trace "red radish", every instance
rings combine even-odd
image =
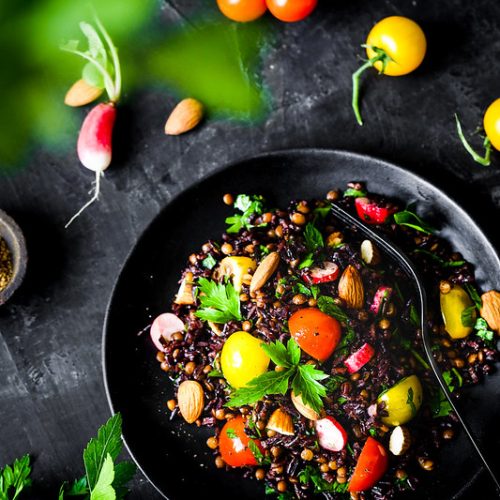
[[[391,208],[379,206],[376,202],[365,197],[359,197],[355,199],[355,206],[359,217],[367,224],[383,224],[389,216],[398,210],[394,207]]]
[[[387,302],[392,294],[392,288],[387,286],[380,286],[375,293],[373,301],[370,307],[370,311],[374,313],[374,314],[378,314],[385,302]]]
[[[369,344],[365,343],[355,352],[348,357],[344,362],[347,369],[350,374],[354,373],[360,370],[364,365],[370,361],[373,356],[375,352],[374,348]]]
[[[325,283],[333,281],[337,279],[339,275],[339,268],[336,263],[325,261],[323,263],[323,267],[315,267],[311,269],[309,274],[304,279],[309,283],[316,284]]]
[[[72,41],[60,48],[65,51],[72,53],[84,58],[102,79],[105,88],[110,102],[97,104],[85,118],[78,137],[77,150],[78,156],[82,164],[87,168],[95,172],[96,179],[92,197],[69,221],[65,227],[69,226],[81,213],[99,198],[100,188],[100,178],[111,163],[112,153],[112,136],[116,115],[116,104],[120,97],[122,80],[118,52],[106,30],[96,17],[95,22],[97,30],[90,24],[85,22],[80,23],[80,27],[89,44],[89,51],[85,52],[78,49],[78,41]],[[99,52],[98,57],[95,51]]]
[[[156,318],[151,326],[150,333],[151,338],[156,348],[160,351],[166,350],[160,340],[162,338],[167,341],[171,340],[173,333],[184,331],[184,323],[175,315],[171,313],[163,313]]]
[[[315,426],[318,436],[319,443],[321,447],[327,450],[337,452],[341,451],[345,446],[347,442],[347,433],[337,420],[330,416],[325,417],[315,421]]]

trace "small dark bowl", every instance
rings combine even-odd
[[[5,240],[12,254],[13,262],[13,276],[7,287],[0,291],[0,306],[4,304],[12,295],[22,282],[25,275],[27,263],[27,253],[25,239],[21,230],[15,221],[0,209],[0,237]]]

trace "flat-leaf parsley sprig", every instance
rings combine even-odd
[[[196,312],[196,316],[203,320],[210,321],[217,323],[226,323],[232,320],[240,321],[242,318],[240,308],[240,301],[238,293],[230,282],[223,284],[201,277],[198,281],[198,296],[201,306]]]
[[[238,233],[242,228],[249,229],[256,227],[250,223],[250,217],[254,214],[261,215],[264,210],[264,197],[255,195],[251,196],[244,194],[239,194],[234,203],[235,208],[242,212],[242,214],[236,214],[230,217],[226,218],[225,222],[231,226],[227,229],[227,233]],[[257,227],[266,226],[265,222]]]
[[[286,346],[280,341],[268,344],[261,344],[262,348],[275,364],[283,369],[279,371],[269,371],[253,379],[244,387],[233,392],[230,399],[225,406],[232,407],[237,407],[257,402],[267,395],[276,394],[284,395],[288,390],[290,386],[295,394],[301,396],[304,403],[312,407],[315,411],[320,412],[323,407],[322,397],[326,396],[326,388],[319,382],[329,377],[323,371],[316,369],[314,365],[300,363],[301,350],[294,339],[290,338]]]

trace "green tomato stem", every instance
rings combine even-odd
[[[490,140],[486,137],[483,143],[485,148],[485,152],[484,156],[479,155],[472,147],[464,136],[461,124],[456,113],[455,115],[457,130],[458,135],[463,145],[466,150],[476,162],[484,166],[489,166],[491,162],[490,158],[491,154],[491,144]]]
[[[101,32],[109,48],[110,53],[112,58],[113,67],[115,76],[114,87],[114,91],[113,96],[109,95],[111,102],[116,102],[119,100],[121,93],[122,81],[121,68],[117,49],[108,33],[96,15],[95,20],[97,26]]]
[[[381,73],[383,73],[385,69],[386,64],[390,61],[390,57],[381,49],[375,48],[376,49],[377,55],[367,61],[357,70],[352,74],[352,83],[353,87],[352,98],[352,107],[358,124],[362,127],[363,122],[359,107],[359,100],[360,78],[364,71],[365,71],[369,68],[374,66],[376,62],[381,61],[383,65]]]

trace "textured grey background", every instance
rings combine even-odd
[[[259,152],[294,147],[329,147],[368,153],[407,167],[432,181],[460,201],[498,245],[496,223],[500,201],[500,154],[493,155],[493,165],[487,169],[475,164],[459,145],[452,117],[457,110],[467,131],[475,130],[488,103],[500,96],[500,3],[493,0],[402,1],[320,0],[320,7],[307,21],[292,25],[273,23],[276,39],[264,62],[265,80],[274,98],[271,112],[265,123],[252,127],[221,121],[210,121],[186,136],[167,139],[163,134],[164,119],[175,100],[147,91],[128,100],[121,112],[120,137],[127,137],[105,179],[101,200],[68,230],[62,229],[67,218],[85,201],[92,175],[80,167],[74,151],[64,157],[46,152],[37,153],[28,166],[14,175],[0,177],[0,206],[18,220],[26,235],[31,259],[27,278],[21,290],[0,311],[0,465],[30,451],[35,461],[33,498],[54,498],[61,482],[83,474],[81,453],[88,440],[109,415],[101,374],[101,331],[106,303],[123,260],[146,225],[175,194],[225,164]],[[417,19],[428,36],[429,48],[425,62],[415,74],[399,78],[379,77],[373,72],[364,79],[363,110],[367,125],[357,127],[350,109],[351,75],[370,27],[380,18],[397,14]],[[200,0],[180,0],[164,11],[173,20],[205,3]],[[138,473],[131,498],[156,498],[154,490]]]

